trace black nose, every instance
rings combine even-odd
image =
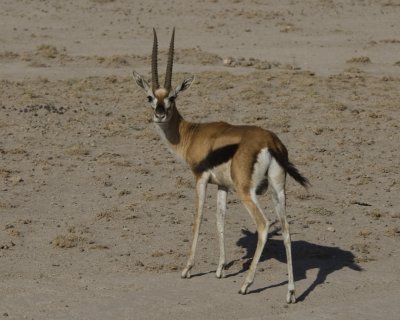
[[[155,116],[160,119],[163,119],[161,118],[165,117],[166,111],[164,105],[157,105],[155,111]]]

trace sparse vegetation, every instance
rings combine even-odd
[[[362,56],[358,57],[354,57],[346,61],[348,63],[360,63],[362,64],[371,63],[371,61],[369,57],[365,56]]]

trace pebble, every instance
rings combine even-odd
[[[9,179],[10,182],[15,183],[23,182],[24,181],[22,177],[18,176],[11,176]]]
[[[235,62],[233,58],[231,57],[226,57],[224,58],[223,59],[223,65],[226,66],[234,66],[235,64]]]
[[[398,212],[392,212],[389,214],[391,218],[400,218],[400,213]]]
[[[336,231],[335,228],[334,228],[330,226],[329,228],[328,226],[326,230],[330,232],[335,232]]]

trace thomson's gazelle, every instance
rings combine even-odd
[[[288,159],[287,149],[274,133],[255,126],[237,126],[222,122],[200,123],[192,123],[183,119],[176,106],[176,99],[181,92],[189,88],[194,78],[193,76],[186,79],[173,90],[171,84],[174,50],[174,29],[171,38],[164,86],[160,86],[158,77],[157,62],[157,54],[158,46],[156,30],[154,34],[152,57],[152,87],[134,70],[133,75],[136,82],[144,91],[150,105],[154,111],[153,121],[171,150],[188,164],[193,173],[196,180],[197,202],[197,213],[195,217],[193,229],[193,239],[188,262],[182,273],[182,278],[189,278],[191,269],[194,264],[195,253],[202,216],[207,184],[214,184],[218,185],[217,225],[219,237],[220,255],[216,274],[218,278],[224,277],[225,256],[224,245],[224,221],[226,206],[227,191],[231,189],[235,190],[255,223],[258,235],[257,247],[247,275],[240,290],[240,294],[246,294],[253,281],[256,267],[266,242],[270,223],[264,214],[257,200],[257,195],[264,193],[269,185],[271,186],[275,209],[281,223],[284,242],[287,257],[288,275],[288,284],[287,303],[295,303],[295,290],[293,277],[290,233],[285,211],[285,181],[287,173],[303,186],[307,186],[308,182]]]

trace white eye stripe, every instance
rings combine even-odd
[[[164,105],[166,109],[169,109],[171,106],[172,105],[170,100],[168,99],[170,98],[166,98],[165,100],[164,98]]]

